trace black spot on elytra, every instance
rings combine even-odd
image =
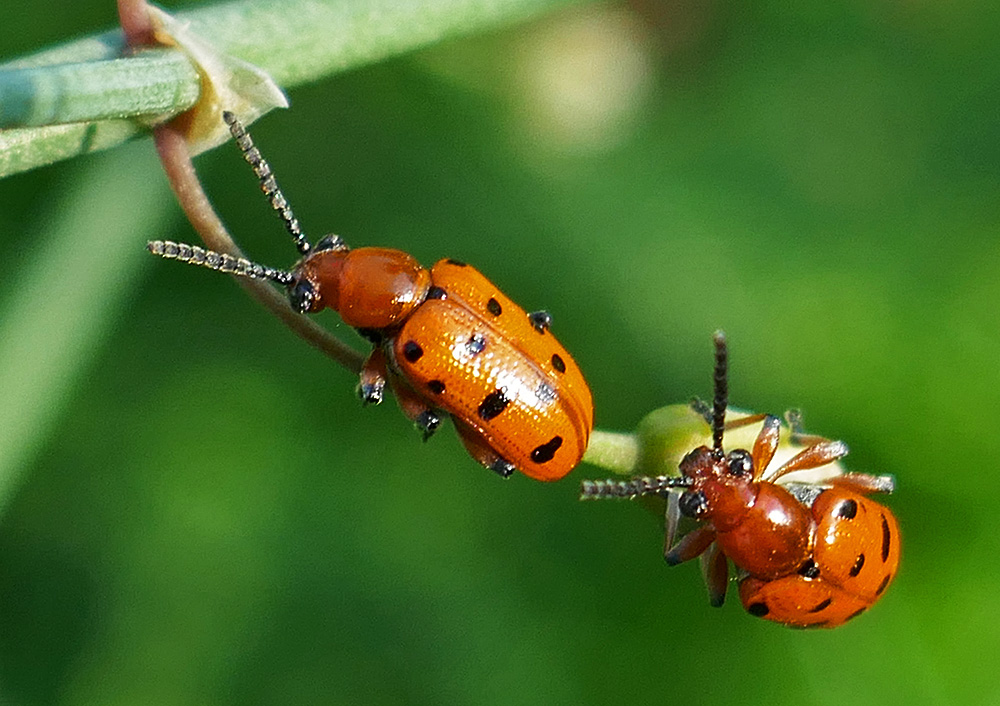
[[[415,363],[423,356],[424,352],[420,345],[411,339],[405,343],[403,347],[403,355],[406,360],[411,363]]]
[[[865,556],[862,552],[858,557],[853,567],[850,569],[849,574],[850,576],[854,577],[858,576],[864,565],[865,561]]]
[[[459,267],[467,267],[467,263],[454,259],[448,258],[445,263]]]
[[[798,573],[803,576],[812,579],[818,578],[820,575],[820,571],[812,559],[809,559],[799,568]]]
[[[817,613],[823,610],[829,606],[832,602],[832,597],[824,600],[808,611],[810,613]]]
[[[882,518],[882,549],[881,553],[883,562],[887,561],[889,555],[891,534],[888,522],[883,513]]]
[[[862,613],[868,608],[866,606],[859,609],[847,617],[844,622],[849,621],[856,617]]]
[[[837,517],[845,519],[851,519],[856,516],[858,507],[856,501],[852,499],[847,499],[838,506],[836,513]]]
[[[468,351],[474,355],[481,353],[486,348],[486,339],[484,335],[480,333],[476,333],[470,337],[466,344]]]
[[[561,446],[563,442],[562,437],[557,435],[544,444],[537,447],[530,454],[532,461],[539,464],[548,462],[553,458],[555,453]]]
[[[544,404],[550,404],[556,400],[557,396],[556,390],[552,386],[545,382],[541,382],[536,390],[536,395],[540,402]]]
[[[746,609],[749,614],[756,617],[764,617],[769,613],[769,609],[766,604],[762,602],[749,604]]]
[[[487,395],[479,406],[477,412],[480,418],[484,421],[489,421],[501,414],[510,402],[503,390],[497,390]]]
[[[433,379],[435,380],[430,380],[427,384],[428,389],[435,394],[442,394],[445,390],[445,384],[441,380]]]
[[[445,290],[438,286],[431,286],[428,290],[426,297],[426,299],[431,300],[443,300],[447,298],[447,294]]]
[[[891,579],[891,575],[886,575],[880,584],[875,593],[876,596],[880,596],[884,591],[888,585]]]
[[[499,316],[502,312],[502,308],[500,304],[496,299],[491,297],[487,303],[487,310],[494,316]]]
[[[551,360],[554,369],[561,373],[565,373],[566,369],[565,363],[561,357],[557,354],[553,354]]]

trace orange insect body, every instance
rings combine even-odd
[[[840,625],[865,610],[877,601],[896,575],[900,559],[899,529],[896,519],[887,508],[857,492],[836,486],[820,493],[810,508],[814,525],[812,563],[805,571],[813,576],[796,573],[769,580],[751,575],[740,582],[740,601],[749,613],[785,624],[808,627]]]
[[[306,257],[293,271],[289,290],[295,306],[312,313],[326,307],[337,310],[345,322],[361,330],[377,347],[362,371],[361,393],[368,402],[380,399],[385,381],[391,386],[404,412],[423,428],[436,427],[437,409],[451,415],[465,447],[477,461],[507,476],[514,467],[536,480],[559,480],[578,464],[587,446],[593,423],[592,395],[575,361],[549,331],[548,316],[528,314],[474,268],[454,260],[442,260],[428,271],[402,251],[379,248],[348,249],[340,243]]]
[[[844,443],[798,434],[806,448],[773,471],[767,471],[778,447],[781,422],[773,415],[752,415],[726,424],[727,390],[727,353],[724,335],[716,334],[716,389],[712,409],[700,409],[712,426],[713,447],[701,446],[688,453],[679,464],[680,475],[618,481],[584,482],[581,497],[629,497],[652,494],[667,496],[666,560],[671,566],[701,556],[712,605],[722,605],[726,592],[730,560],[738,571],[740,600],[749,614],[795,627],[837,627],[867,609],[882,596],[899,569],[900,535],[897,520],[887,508],[865,496],[873,492],[892,492],[893,478],[852,473],[833,477],[821,483],[777,483],[778,479],[792,472],[819,468],[848,454]],[[723,431],[763,421],[752,450],[738,449],[723,452]],[[703,524],[674,544],[673,540],[681,514]]]
[[[800,627],[836,627],[875,604],[896,574],[900,558],[899,527],[891,511],[864,495],[882,488],[882,480],[853,473],[830,480],[832,487],[824,489],[798,483],[788,489],[774,482],[778,475],[822,465],[847,452],[840,442],[819,442],[802,453],[814,453],[814,458],[799,456],[786,463],[769,481],[745,473],[744,453],[763,474],[774,448],[764,441],[763,457],[736,449],[723,457],[707,447],[696,448],[679,466],[683,477],[692,481],[679,499],[682,512],[707,523],[684,539],[666,555],[669,563],[679,563],[703,552],[713,540],[720,551],[718,561],[731,560],[742,575],[739,591],[742,604],[750,614],[788,625]],[[777,418],[766,416],[761,438],[777,428]]]
[[[148,246],[156,254],[244,276],[269,279],[286,287],[292,307],[305,314],[331,308],[376,346],[362,368],[358,390],[364,403],[380,403],[387,383],[393,391],[404,413],[422,429],[426,438],[438,428],[443,414],[450,415],[467,450],[477,461],[507,478],[516,468],[534,479],[549,481],[562,478],[578,464],[586,450],[593,424],[593,405],[590,390],[573,358],[548,330],[552,319],[544,312],[527,313],[474,268],[453,260],[442,260],[429,270],[403,251],[372,247],[350,250],[338,236],[327,236],[310,246],[275,183],[270,170],[241,125],[228,112],[223,116],[303,256],[290,272],[279,271],[195,247],[158,241]]]

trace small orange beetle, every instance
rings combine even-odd
[[[429,270],[403,251],[372,247],[351,250],[338,236],[327,235],[313,247],[308,242],[265,162],[244,128],[230,112],[222,115],[274,208],[278,212],[302,256],[290,271],[277,270],[199,247],[165,241],[151,241],[147,248],[154,254],[240,276],[269,280],[286,287],[292,308],[302,313],[313,313],[328,307],[338,312],[345,323],[355,328],[375,346],[362,369],[357,392],[365,404],[379,404],[387,382],[404,412],[428,438],[439,427],[443,414],[450,415],[467,450],[478,462],[506,478],[516,469],[537,480],[550,481],[562,478],[578,464],[586,449],[593,426],[593,404],[590,390],[574,359],[550,332],[551,317],[545,312],[527,313],[474,268],[452,259],[441,260]]]
[[[793,428],[807,447],[775,470],[767,471],[779,443],[780,421],[771,415],[751,415],[726,425],[727,396],[727,346],[722,332],[715,335],[716,355],[714,404],[701,410],[712,428],[713,447],[702,446],[690,452],[680,463],[680,475],[582,483],[581,498],[659,495],[667,497],[665,559],[671,566],[701,556],[712,605],[720,606],[724,601],[729,573],[727,558],[738,568],[740,600],[749,614],[795,627],[837,627],[867,609],[880,598],[897,573],[900,559],[900,535],[897,521],[890,510],[865,496],[874,492],[893,492],[893,477],[851,473],[832,477],[819,483],[776,483],[788,473],[822,467],[848,454],[845,443],[801,434]],[[752,449],[723,450],[723,431],[763,421]],[[674,544],[673,539],[681,515],[704,523]]]

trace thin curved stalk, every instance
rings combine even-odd
[[[239,257],[243,256],[213,208],[202,188],[189,153],[187,143],[182,134],[169,125],[161,125],[154,129],[154,137],[161,162],[172,188],[188,219],[208,248]],[[345,344],[307,317],[293,311],[285,298],[266,282],[236,276],[236,281],[253,298],[271,312],[297,335],[349,370],[360,373],[363,356]]]

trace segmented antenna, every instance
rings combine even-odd
[[[269,199],[271,206],[279,215],[288,231],[292,236],[296,247],[302,255],[308,254],[312,248],[307,239],[275,179],[270,166],[264,159],[254,144],[249,134],[232,112],[224,111],[222,116],[237,144],[259,180],[261,189]]]
[[[190,264],[202,266],[215,271],[256,279],[266,279],[287,287],[293,280],[293,275],[286,271],[277,270],[250,261],[244,258],[237,257],[192,245],[159,240],[147,242],[147,251],[167,259],[173,259]]]
[[[610,479],[606,480],[585,481],[581,482],[580,499],[629,499],[640,496],[661,494],[672,488],[687,487],[691,484],[689,480],[678,476],[659,476],[655,477],[638,477],[627,480]]]
[[[714,389],[712,417],[713,450],[721,454],[726,411],[728,402],[728,359],[727,342],[724,332],[720,330],[714,333],[713,340],[715,347]]]

